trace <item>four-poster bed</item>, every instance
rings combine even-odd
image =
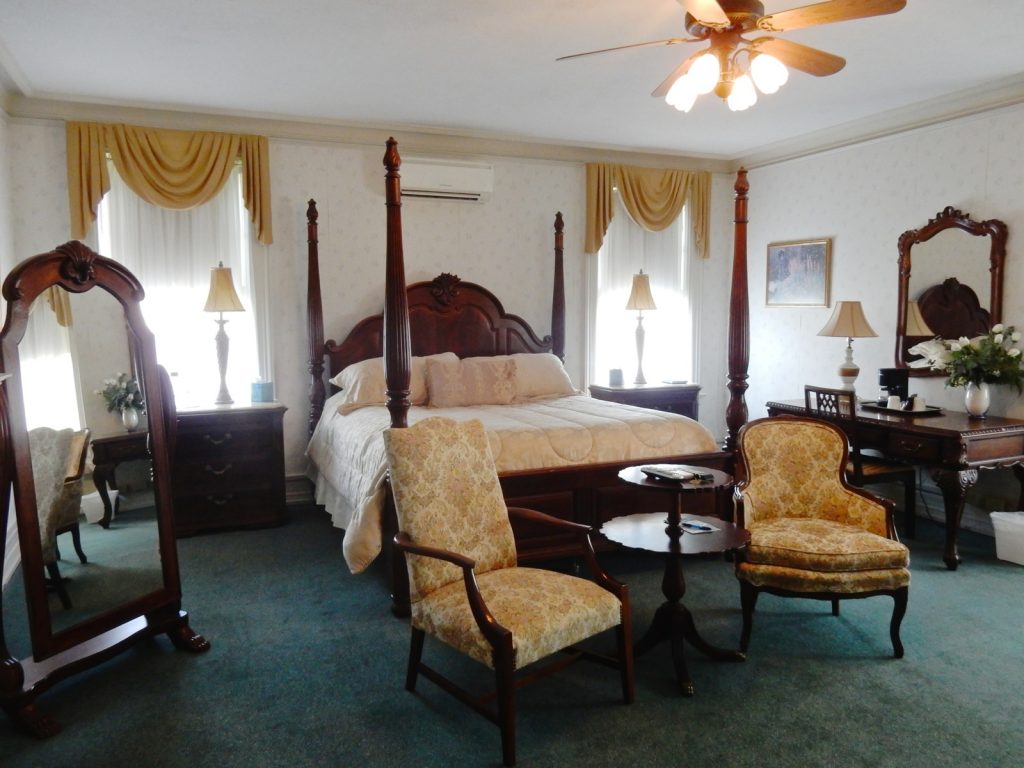
[[[564,357],[565,323],[562,216],[556,214],[551,335],[541,337],[520,317],[508,313],[490,290],[447,274],[406,287],[401,220],[400,160],[395,140],[390,139],[384,161],[386,172],[387,240],[384,312],[359,321],[341,342],[325,341],[320,288],[316,205],[311,199],[307,212],[308,250],[307,316],[310,346],[310,455],[317,485],[317,503],[324,503],[337,525],[346,529],[345,557],[353,571],[362,570],[380,549],[388,553],[395,609],[401,613],[407,604],[404,562],[391,551],[395,525],[389,498],[379,515],[363,519],[363,509],[336,514],[331,509],[341,483],[329,476],[373,452],[364,445],[336,450],[327,434],[339,426],[357,426],[382,445],[381,432],[388,426],[401,428],[427,415],[450,411],[414,407],[410,416],[410,400],[422,405],[423,369],[442,353],[454,353],[459,359],[518,358],[520,367],[556,364]],[[508,505],[538,509],[562,518],[594,526],[642,506],[635,491],[618,480],[618,470],[641,461],[682,462],[731,470],[733,454],[716,446],[710,432],[685,417],[599,401],[570,392],[555,398],[536,398],[542,402],[483,406],[480,410],[497,455],[502,488]],[[599,430],[585,435],[598,449],[560,456],[549,450],[542,459],[514,457],[501,469],[509,448],[525,429],[547,418],[555,418],[563,432],[582,426]],[[383,366],[386,406],[347,412],[342,392],[328,398],[325,382],[325,359],[328,376],[337,387],[341,372],[369,365]],[[746,328],[730,328],[730,392],[727,449],[747,415],[742,393],[746,388]],[[519,526],[514,530],[521,561],[561,556],[573,550],[574,542]],[[745,233],[741,244],[738,201],[736,249],[744,254],[736,261],[743,273],[733,275],[733,324],[746,325]],[[383,467],[369,485],[348,483],[361,504],[375,494],[384,502]],[[728,494],[712,501],[721,515],[727,512]],[[736,198],[745,200],[745,172],[741,172]],[[517,420],[511,432],[502,432],[509,413]],[[608,454],[614,444],[620,454]]]

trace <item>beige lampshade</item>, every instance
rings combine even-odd
[[[827,323],[817,335],[821,336],[854,338],[865,337],[876,337],[877,333],[872,329],[864,315],[860,301],[837,301],[832,315]]]
[[[656,309],[656,305],[651,294],[649,280],[649,276],[641,271],[633,276],[631,292],[626,307],[627,310],[652,310]]]
[[[907,311],[905,335],[914,337],[921,336],[933,337],[937,334],[928,326],[921,313],[917,301],[909,301],[907,305]]]
[[[230,267],[224,267],[221,261],[218,266],[211,269],[210,288],[204,311],[209,312],[221,312],[244,311],[244,308],[234,288]]]

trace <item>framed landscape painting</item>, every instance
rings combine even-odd
[[[831,238],[795,241],[768,244],[767,250],[766,289],[766,306],[813,307],[827,307],[829,303],[831,249]]]

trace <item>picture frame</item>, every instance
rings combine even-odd
[[[831,238],[813,239],[771,243],[767,246],[766,280],[766,307],[828,307],[830,300],[830,275],[832,242]]]

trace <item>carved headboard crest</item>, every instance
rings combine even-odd
[[[457,298],[459,294],[459,284],[461,281],[458,276],[450,273],[442,273],[433,279],[430,289],[430,293],[437,303],[443,306],[450,306]]]

